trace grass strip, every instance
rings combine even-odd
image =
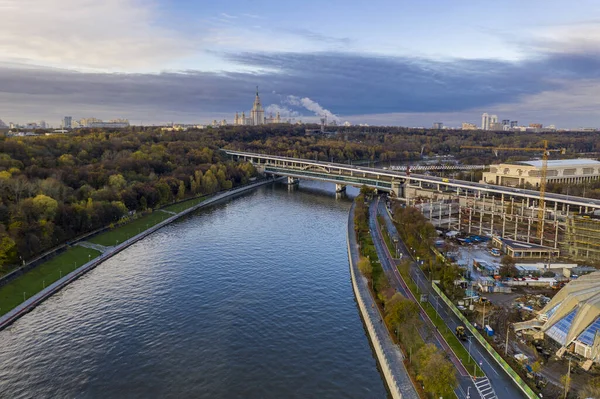
[[[64,252],[58,255],[20,276],[6,285],[0,288],[0,315],[7,313],[28,298],[41,291],[43,288],[48,286],[67,274],[91,260],[99,256],[101,253],[95,250],[78,246],[74,246],[69,248]]]
[[[115,228],[111,230],[100,234],[87,241],[104,246],[112,246],[117,245],[159,223],[174,215],[163,212],[155,211],[151,213],[134,220],[128,223]]]
[[[208,196],[202,196],[185,201],[175,204],[167,206],[161,209],[172,212],[179,213],[199,204],[208,198],[206,197]]]

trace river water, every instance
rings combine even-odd
[[[112,258],[39,306],[0,334],[0,398],[83,398],[100,397],[123,398],[171,397],[218,398],[383,398],[387,395],[354,301],[347,260],[346,225],[350,199],[335,199],[332,185],[303,181],[299,189],[291,192],[283,184],[264,187],[206,210],[201,210],[158,231]]]

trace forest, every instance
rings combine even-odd
[[[22,136],[7,137],[0,132],[0,273],[55,246],[87,232],[107,226],[135,213],[148,211],[181,199],[209,194],[248,182],[257,172],[251,164],[231,161],[218,149],[225,148],[334,162],[367,162],[380,163],[415,160],[427,156],[451,154],[465,163],[486,163],[530,158],[527,153],[501,152],[496,155],[491,151],[477,150],[460,150],[462,145],[480,145],[526,147],[538,147],[547,139],[551,148],[567,148],[564,157],[598,157],[600,143],[595,132],[549,133],[525,133],[470,131],[445,131],[388,127],[338,127],[335,134],[307,134],[305,129],[315,129],[317,125],[229,126],[179,132],[167,132],[151,127],[132,127],[120,130],[81,129],[65,134]],[[584,187],[570,186],[572,196],[584,191],[586,196],[600,197],[600,183]],[[565,191],[566,187],[550,186],[553,191]]]

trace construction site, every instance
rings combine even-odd
[[[407,205],[418,207],[436,228],[466,233],[498,237],[505,242],[498,241],[497,246],[516,257],[547,259],[560,257],[600,264],[600,212],[592,206],[576,206],[546,197],[546,185],[548,170],[548,154],[553,151],[558,153],[563,150],[549,150],[545,141],[543,148],[501,148],[468,146],[464,148],[500,151],[533,151],[542,152],[543,158],[541,162],[530,162],[528,175],[537,178],[539,191],[514,189],[519,193],[524,193],[518,196],[494,193],[493,191],[444,189],[444,185],[435,185],[418,182],[413,184],[409,181],[404,187],[404,194]],[[564,160],[555,162],[551,175],[561,177],[563,173],[572,174],[573,183],[600,178],[600,167],[592,168],[589,163],[581,160]],[[524,194],[531,191],[538,194],[539,199],[533,199]],[[519,247],[521,251],[515,251],[514,247]],[[519,169],[519,173],[525,173]]]

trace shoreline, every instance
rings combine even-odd
[[[265,180],[238,188],[234,188],[226,192],[218,194],[171,217],[145,230],[102,254],[96,258],[88,262],[41,290],[2,316],[0,316],[0,331],[4,330],[21,317],[31,311],[44,301],[103,262],[163,227],[190,213],[202,208],[210,206],[220,201],[256,188],[265,185],[278,181],[278,179]]]
[[[365,278],[361,275],[357,265],[357,246],[355,235],[353,218],[354,214],[354,202],[349,212],[347,227],[347,242],[350,273],[353,290],[359,311],[376,359],[391,397],[395,399],[418,399],[419,396],[405,367],[403,360],[404,358],[399,348],[391,341],[387,328],[375,322],[381,318],[368,288],[368,284]],[[381,331],[382,327],[386,329]]]

